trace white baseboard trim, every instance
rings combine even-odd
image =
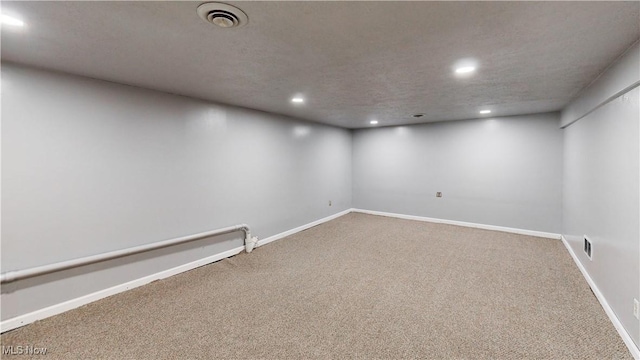
[[[0,322],[0,332],[4,332],[65,312],[98,300],[138,287],[145,285],[151,282],[169,277],[211,263],[230,257],[244,251],[244,246],[242,246],[198,260],[131,281],[57,304],[22,315],[9,319]],[[351,208],[343,211],[273,236],[263,239],[258,242],[257,246],[261,246],[271,242],[345,215],[353,210]]]
[[[147,276],[102,290],[57,304],[6,320],[0,322],[0,332],[4,332],[65,312],[104,298],[138,287],[145,285],[154,281],[166,278],[211,263],[224,259],[237,254],[244,250],[244,246],[242,246],[198,260],[166,270]]]
[[[258,247],[294,234],[329,221],[347,214],[353,211],[353,209],[348,209],[329,216],[295,228],[272,236],[266,238],[258,241],[257,246]]]
[[[584,277],[612,323],[633,356],[636,360],[640,360],[640,349],[635,344],[630,334],[625,329],[613,310],[608,303],[606,299],[582,264],[566,239],[561,235],[561,240]]]
[[[452,220],[433,218],[411,215],[393,213],[360,209],[354,209],[351,211],[361,213],[375,215],[420,221],[453,225],[497,231],[547,238],[560,240],[561,236],[560,234],[513,228],[465,222]]]

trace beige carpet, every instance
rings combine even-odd
[[[1,338],[2,345],[34,345],[48,347],[48,358],[82,359],[93,358],[131,359],[184,358],[219,359],[261,358],[274,359],[344,358],[365,359],[429,358],[504,359],[544,358],[565,359],[598,359],[631,358],[630,354],[560,241],[497,232],[358,214],[350,214],[241,255],[126,292],[4,334]]]

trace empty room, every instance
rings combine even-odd
[[[232,1],[1,1],[1,126],[0,357],[21,359],[640,359],[640,2]]]

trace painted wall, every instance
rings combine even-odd
[[[218,105],[193,99],[85,78],[31,69],[2,63],[2,271],[21,269],[177,237],[246,222],[260,239],[306,224],[351,207],[351,135],[349,131],[255,111]],[[239,233],[154,252],[9,284],[2,287],[2,320],[6,319],[163,270],[241,246],[243,236]]]
[[[590,102],[593,109],[585,116],[564,129],[564,189],[563,234],[587,271],[636,345],[640,347],[640,322],[633,315],[633,298],[640,299],[640,90],[637,86],[603,105],[597,102]],[[606,73],[582,93],[588,98],[594,93],[605,94],[609,87],[606,79],[615,78],[637,79],[640,72],[638,64],[626,60],[637,56],[638,45],[617,62],[628,65],[609,67],[615,74]],[[583,238],[585,234],[591,239],[593,260],[589,260],[583,251]],[[577,104],[586,104],[584,97],[576,99]],[[610,93],[600,98],[605,99],[614,94]]]
[[[593,82],[587,88],[582,90],[577,98],[573,99],[562,111],[561,116],[561,126],[564,127],[581,118],[598,107],[636,86],[640,83],[640,41],[638,41],[631,46]]]
[[[437,123],[419,125],[356,130],[353,137],[353,195],[354,207],[364,209],[541,231],[559,233],[561,228],[562,196],[562,133],[558,126],[559,113],[543,114]],[[435,197],[436,192],[443,192],[443,198]]]

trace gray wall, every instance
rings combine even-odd
[[[41,71],[2,63],[2,271],[26,268],[243,223],[250,224],[255,235],[264,238],[333,214],[351,207],[351,135],[349,131],[255,111],[218,105],[183,97],[79,77]],[[9,318],[243,245],[242,236],[238,234],[206,240],[188,245],[19,282],[2,287],[2,319]]]
[[[562,196],[562,133],[558,126],[559,113],[543,114],[437,123],[408,126],[377,128],[355,131],[353,138],[353,207],[365,209],[542,231],[559,233],[561,228]],[[434,197],[437,191],[443,192],[443,198]]]
[[[639,68],[640,60],[640,41],[638,41],[628,48],[626,52],[619,57],[616,61],[589,86],[585,89],[562,110],[561,117],[561,126],[564,127],[581,118],[596,108],[636,86],[640,83],[640,72]]]
[[[638,58],[638,45],[589,88],[574,103],[583,105],[589,103],[591,107],[589,114],[564,129],[564,189],[563,234],[587,271],[635,343],[640,346],[640,323],[633,315],[633,298],[640,299],[640,89],[636,87],[602,106],[596,101],[588,101],[594,93],[605,94],[598,99],[605,99],[615,94],[606,91],[614,91],[606,80],[612,78],[638,79],[640,71],[638,62],[626,61],[630,58]],[[584,234],[592,240],[593,259],[589,260],[582,250]],[[576,105],[571,104],[565,116],[572,115]]]

